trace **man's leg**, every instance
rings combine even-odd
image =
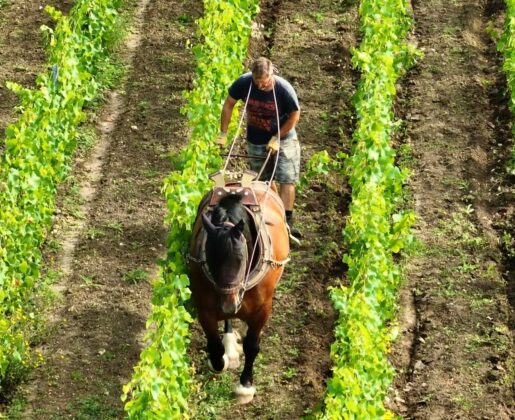
[[[294,202],[295,198],[295,184],[280,184],[279,194],[281,198],[286,211],[293,211]]]
[[[295,197],[295,186],[299,179],[300,163],[300,144],[296,138],[281,142],[281,147],[277,169],[276,178],[280,185],[279,191],[279,195],[282,200],[285,210],[286,220],[290,228],[290,236],[295,242],[300,243],[297,239],[301,237],[299,230],[293,227],[293,212]]]
[[[302,238],[301,232],[297,228],[293,226],[293,211],[295,196],[295,184],[291,184],[280,184],[279,194],[283,202],[285,209],[286,220],[290,228],[290,234],[297,239],[296,241],[298,242],[298,238]]]

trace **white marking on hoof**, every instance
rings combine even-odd
[[[224,345],[225,351],[224,357],[227,356],[229,361],[228,368],[231,369],[237,369],[240,365],[240,355],[238,347],[242,348],[237,342],[237,337],[235,333],[224,333],[222,341]]]
[[[240,333],[236,330],[233,331],[235,332],[233,332],[236,338],[236,342],[237,350],[240,355],[243,354],[243,347],[241,343],[242,340],[241,337]]]
[[[220,371],[215,370],[212,365],[211,361],[208,357],[208,365],[211,371],[218,373],[224,372],[228,368],[229,364],[229,359],[225,353],[223,356],[224,364],[223,369]]]
[[[246,404],[252,401],[256,392],[256,388],[254,386],[246,387],[244,386],[240,383],[238,383],[235,388],[235,392],[238,404]]]

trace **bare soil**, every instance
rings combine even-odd
[[[409,186],[417,218],[415,232],[421,241],[416,253],[406,259],[406,285],[401,294],[403,336],[391,354],[398,373],[388,406],[403,417],[420,419],[505,419],[513,418],[513,311],[507,295],[513,300],[513,263],[499,245],[500,230],[514,229],[513,181],[502,172],[511,143],[510,120],[499,58],[485,30],[490,19],[499,24],[499,5],[482,0],[414,2],[415,30],[413,36],[426,55],[400,85],[396,113],[407,120],[396,141],[403,152],[401,162],[414,170]],[[140,41],[128,61],[128,75],[122,87],[95,118],[97,136],[102,147],[93,149],[91,158],[77,155],[74,173],[63,189],[54,230],[45,254],[48,267],[64,271],[58,285],[61,298],[49,314],[48,334],[39,348],[45,360],[20,389],[16,401],[25,401],[12,418],[49,419],[99,419],[124,418],[120,387],[128,381],[138,360],[151,298],[150,282],[158,260],[165,253],[165,204],[160,191],[163,177],[173,168],[168,155],[178,152],[187,142],[188,130],[179,109],[184,102],[180,92],[189,88],[196,64],[185,41],[195,42],[194,19],[202,14],[200,2],[191,0],[155,0],[148,3],[135,32]],[[293,419],[310,413],[324,397],[325,380],[330,374],[329,348],[333,338],[334,315],[326,287],[345,281],[341,231],[351,195],[344,179],[338,176],[316,181],[296,198],[295,220],[304,235],[276,291],[272,318],[264,334],[255,376],[258,394],[248,406],[234,406],[231,389],[238,376],[231,372],[215,378],[206,371],[204,338],[197,324],[193,325],[191,352],[203,388],[193,399],[199,418],[238,418]],[[297,90],[303,111],[298,129],[305,162],[315,151],[348,151],[353,124],[350,100],[358,76],[350,67],[350,48],[358,42],[357,5],[353,1],[264,0],[248,56],[268,55]],[[0,7],[1,78],[30,84],[45,61],[36,28],[47,19],[37,5],[21,0]],[[2,129],[14,116],[15,98],[0,87]],[[72,2],[51,3],[66,10]],[[70,234],[75,244],[68,247]]]
[[[397,377],[393,408],[406,418],[421,419],[513,419],[513,337],[509,322],[514,313],[507,298],[507,282],[514,282],[508,259],[502,255],[497,227],[507,218],[513,221],[514,199],[513,180],[507,179],[504,170],[507,154],[512,146],[505,84],[495,47],[486,30],[489,21],[496,23],[495,4],[485,1],[444,1],[414,2],[415,38],[426,56],[409,75],[402,86],[399,103],[407,122],[402,139],[411,147],[414,175],[410,183],[417,220],[414,231],[421,242],[418,252],[407,261],[403,304],[411,311],[410,301],[414,306],[415,322],[404,329],[414,337],[407,354],[399,345],[394,353],[394,361],[400,373]]]

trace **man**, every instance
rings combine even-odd
[[[295,186],[299,179],[300,163],[300,146],[295,128],[300,116],[300,107],[296,93],[291,84],[281,77],[274,74],[276,69],[268,58],[260,57],[254,61],[251,67],[251,71],[240,76],[229,88],[229,94],[224,103],[221,118],[220,134],[215,142],[223,148],[226,142],[228,127],[231,119],[234,106],[238,100],[247,101],[247,130],[248,152],[250,156],[257,156],[266,157],[270,150],[274,154],[279,153],[275,179],[279,185],[278,191],[285,207],[286,219],[294,239],[300,237],[300,233],[293,225],[293,211],[295,196]],[[249,162],[252,170],[259,172],[264,160],[250,158]],[[269,180],[272,174],[273,165],[268,165],[260,179]],[[277,108],[279,116],[279,129],[277,125]],[[275,162],[275,155],[271,160]]]

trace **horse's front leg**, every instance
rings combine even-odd
[[[199,315],[199,321],[206,335],[207,341],[207,348],[210,368],[217,372],[220,372],[224,370],[228,367],[229,363],[228,357],[224,354],[225,352],[224,346],[218,332],[218,322],[214,319],[213,319]]]
[[[256,391],[255,387],[253,385],[253,368],[255,360],[260,350],[260,340],[259,333],[249,329],[246,336],[243,341],[243,348],[245,356],[245,361],[244,368],[240,377],[240,384],[237,386],[236,391],[238,402],[243,404],[250,402],[253,398]]]
[[[216,372],[220,372],[226,370],[229,365],[229,361],[227,356],[224,350],[224,346],[218,334],[211,336],[207,336],[207,347],[209,358],[209,363],[210,367]]]
[[[260,350],[260,337],[263,326],[264,326],[269,315],[264,315],[263,318],[256,323],[249,324],[249,327],[246,336],[243,341],[243,349],[245,357],[245,361],[244,368],[240,377],[240,382],[236,387],[235,392],[237,397],[238,403],[243,404],[249,403],[254,397],[256,390],[253,384],[253,368],[255,360]]]
[[[229,363],[228,369],[237,369],[240,365],[240,353],[242,353],[242,346],[238,342],[240,337],[237,331],[233,331],[232,324],[231,320],[226,320],[224,324],[224,332],[222,342],[224,346],[225,350],[225,355],[228,357]]]

